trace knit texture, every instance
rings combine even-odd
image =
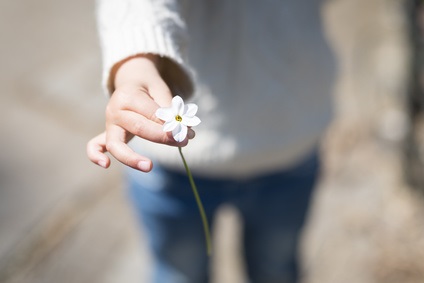
[[[192,101],[199,105],[198,115],[203,121],[196,129],[196,138],[183,150],[193,173],[211,176],[242,178],[281,169],[296,162],[317,146],[332,117],[332,102],[331,95],[335,70],[335,61],[326,40],[320,17],[320,0],[301,1],[297,0],[265,1],[248,0],[244,1],[208,0],[189,1],[155,0],[98,0],[99,31],[102,44],[104,65],[104,83],[109,82],[109,91],[113,89],[109,76],[111,67],[119,61],[138,53],[155,53],[170,59],[194,82],[195,92]],[[130,143],[133,148],[165,166],[183,170],[177,149],[149,142],[136,138]],[[180,89],[174,85],[182,82],[167,82],[172,89]],[[192,76],[190,70],[194,70],[196,75]]]
[[[112,67],[127,58],[135,55],[153,53],[171,60],[166,62],[173,62],[180,65],[182,71],[186,73],[186,80],[190,80],[190,71],[184,67],[183,60],[183,56],[186,44],[186,39],[187,35],[184,23],[178,13],[176,5],[170,5],[169,1],[163,1],[159,0],[155,1],[119,0],[108,0],[106,1],[97,1],[97,16],[103,62],[103,85],[109,94],[113,92],[114,88],[111,73]]]

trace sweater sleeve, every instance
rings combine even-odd
[[[190,71],[185,61],[184,55],[187,43],[187,33],[185,24],[181,16],[180,4],[176,0],[96,0],[96,12],[98,29],[102,51],[103,71],[103,87],[111,94],[114,90],[112,71],[113,67],[127,58],[141,54],[155,54],[160,56],[160,70],[163,78],[173,92],[186,97],[190,96],[194,90]]]

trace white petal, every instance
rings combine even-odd
[[[185,105],[184,115],[187,116],[192,117],[196,115],[194,114],[196,114],[198,110],[198,106],[197,105],[193,103],[190,103]]]
[[[173,120],[166,121],[164,125],[163,126],[163,131],[166,132],[173,131],[180,123],[175,120],[175,119],[171,119]]]
[[[180,142],[184,141],[187,135],[187,130],[188,132],[187,126],[184,125],[180,123],[178,123],[178,125],[172,132],[174,139],[178,142]]]
[[[173,120],[175,119],[175,115],[172,108],[160,108],[156,110],[155,115],[160,119],[164,121],[168,121]]]
[[[175,96],[172,100],[172,106],[173,112],[175,115],[179,115],[181,116],[183,115],[184,107],[184,103],[181,97],[179,96]]]
[[[183,116],[182,123],[187,126],[191,127],[199,125],[201,121],[197,116],[191,117]]]

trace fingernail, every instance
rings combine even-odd
[[[104,160],[100,160],[99,162],[98,160],[98,165],[104,168],[106,168],[106,161]]]
[[[195,136],[195,131],[194,131],[190,129],[187,134],[188,139],[193,139]]]
[[[140,161],[137,165],[140,170],[146,172],[146,171],[150,171],[150,162],[146,161]]]

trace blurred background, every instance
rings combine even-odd
[[[148,282],[150,261],[144,245],[144,235],[137,228],[126,199],[120,174],[120,166],[115,161],[109,170],[103,170],[89,162],[85,154],[85,145],[89,138],[102,131],[107,98],[103,95],[100,83],[101,63],[94,16],[94,1],[31,0],[0,0],[0,152],[0,282],[5,283]],[[339,60],[340,72],[334,92],[336,119],[328,131],[323,148],[325,167],[312,207],[302,243],[303,281],[310,283],[424,282],[424,187],[423,160],[424,146],[422,52],[422,27],[424,23],[419,0],[329,0],[322,11],[329,39]],[[239,225],[237,213],[225,206],[220,213],[215,236],[216,252],[212,269],[215,283],[244,283],[243,262],[237,257]]]

